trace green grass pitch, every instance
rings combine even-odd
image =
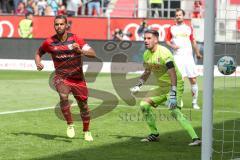
[[[90,143],[83,141],[82,124],[79,120],[78,109],[74,102],[72,109],[75,119],[76,137],[70,139],[66,137],[66,125],[59,115],[58,110],[54,108],[58,103],[58,94],[48,86],[49,72],[15,71],[0,71],[0,160],[103,160],[124,160],[128,159],[135,160],[197,160],[201,158],[201,147],[189,147],[188,144],[191,140],[187,134],[174,119],[171,118],[166,107],[162,106],[154,110],[157,117],[157,123],[160,133],[160,141],[153,143],[143,143],[139,140],[150,133],[143,119],[138,105],[130,106],[119,97],[114,88],[109,74],[99,74],[95,82],[89,82],[88,86],[91,90],[90,95],[98,94],[104,97],[108,105],[102,107],[103,110],[97,110],[102,102],[101,100],[90,96],[89,101],[91,110],[95,111],[95,117],[91,122],[91,130],[93,135],[94,141]],[[237,77],[218,77],[214,79],[214,127],[213,160],[228,159],[240,157],[240,79]],[[191,109],[191,96],[189,84],[186,80],[184,96],[184,105],[183,112],[189,119],[199,135],[201,136],[201,110],[197,111]],[[202,77],[199,77],[199,104],[202,105]],[[124,88],[124,82],[119,84],[121,89]],[[111,109],[111,105],[118,105]],[[40,108],[44,110],[35,110]],[[18,113],[11,112],[22,111]]]

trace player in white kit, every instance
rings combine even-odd
[[[202,59],[202,55],[200,53],[193,35],[193,28],[184,23],[184,17],[185,13],[184,10],[180,9],[176,9],[175,16],[176,24],[169,27],[166,37],[166,44],[174,50],[174,53],[173,51],[175,61],[183,77],[188,77],[189,80],[191,85],[192,95],[193,99],[192,100],[192,105],[194,109],[200,109],[200,108],[197,103],[198,95],[198,91],[197,78],[198,74],[197,72],[196,65],[193,58],[192,47],[198,59]]]

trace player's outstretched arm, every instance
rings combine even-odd
[[[151,73],[151,70],[149,68],[145,68],[145,70],[143,74],[141,75],[140,79],[142,79],[145,83],[149,77]]]
[[[41,57],[42,55],[39,50],[37,50],[35,56],[35,63],[38,71],[41,71],[44,67],[44,66],[41,62]]]
[[[78,53],[82,55],[86,56],[90,58],[95,58],[96,57],[96,53],[94,49],[89,46],[90,45],[85,44],[82,49],[80,47],[78,43],[75,43],[72,45],[73,49],[74,50]]]
[[[168,69],[168,73],[170,77],[171,81],[171,86],[176,86],[177,82],[177,80],[175,68],[170,68],[172,69]]]
[[[85,51],[86,50],[82,50],[83,55],[88,57],[91,58],[95,58],[96,57],[96,53],[94,49],[92,48],[89,49]]]
[[[144,83],[145,81],[146,83],[146,81],[149,77],[151,73],[151,70],[149,69],[145,69],[144,73],[143,73],[137,83],[134,87],[130,88],[130,90],[133,94],[139,92]]]
[[[176,84],[177,86],[177,80],[176,71],[174,67],[174,63],[171,61],[166,64],[166,65],[168,69],[168,71],[167,71],[169,75],[171,82],[171,88],[169,94],[168,103],[167,103],[169,108],[172,109],[174,109],[177,105],[177,101],[176,94],[177,89]]]

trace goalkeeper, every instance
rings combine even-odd
[[[158,88],[153,91],[149,91],[145,99],[140,102],[140,106],[144,117],[151,131],[151,134],[145,138],[141,140],[145,142],[158,141],[159,139],[159,133],[155,121],[155,117],[152,110],[152,107],[156,107],[165,101],[167,105],[171,114],[189,134],[193,141],[188,146],[196,146],[201,144],[201,141],[195,132],[191,124],[185,117],[181,111],[180,105],[184,89],[184,83],[181,75],[175,63],[172,55],[170,51],[165,47],[158,44],[159,33],[154,30],[147,30],[144,34],[144,42],[146,47],[146,51],[144,53],[144,64],[145,70],[135,87],[131,88],[130,90],[132,94],[136,94],[140,89],[144,83],[148,78],[152,71],[158,82]]]

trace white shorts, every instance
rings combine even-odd
[[[174,55],[174,59],[177,66],[182,75],[182,77],[184,77],[193,78],[198,76],[198,74],[195,62],[193,58],[192,54],[190,54],[186,56],[180,55]]]

